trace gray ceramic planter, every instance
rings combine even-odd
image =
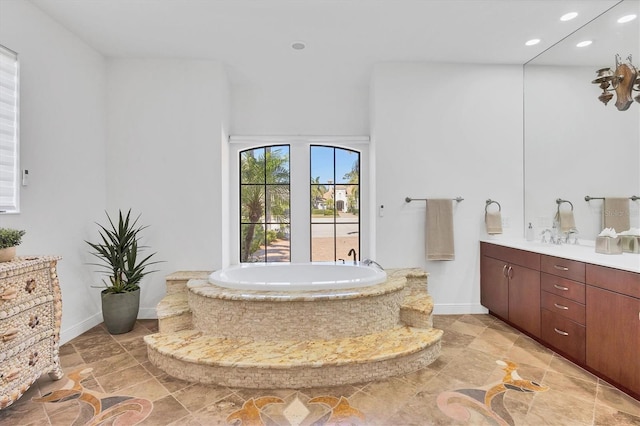
[[[121,334],[126,333],[132,330],[138,315],[139,307],[140,289],[131,292],[121,293],[108,293],[103,290],[101,295],[103,318],[108,331],[112,334]]]

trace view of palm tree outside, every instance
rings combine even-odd
[[[290,145],[274,145],[240,151],[240,262],[291,262]],[[357,260],[360,256],[360,220],[359,216],[360,196],[360,152],[335,147],[312,145],[310,149],[310,193],[311,261],[334,261],[340,259],[353,259],[353,251]]]
[[[348,253],[353,249],[358,260],[360,253],[360,222],[359,217],[360,195],[360,155],[357,151],[327,146],[315,146],[311,147],[310,159],[311,165],[311,187],[310,191],[311,211],[311,261],[334,261],[340,259],[353,259]]]
[[[240,201],[241,221],[240,262],[285,262],[290,261],[290,190],[289,145],[279,145],[245,150],[240,153]]]

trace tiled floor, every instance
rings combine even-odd
[[[486,424],[545,425],[640,425],[640,403],[572,364],[501,322],[487,315],[466,315],[462,316],[434,316],[434,327],[445,330],[441,357],[429,367],[404,376],[376,382],[330,388],[259,390],[229,388],[192,384],[171,378],[148,363],[142,336],[156,331],[156,320],[139,320],[134,330],[127,334],[112,337],[100,325],[61,347],[61,358],[66,377],[56,383],[44,375],[18,402],[0,412],[0,424],[25,425],[113,424],[112,413],[123,413],[119,424],[172,425],[335,425],[339,424],[374,425]],[[50,392],[46,403],[34,400]]]

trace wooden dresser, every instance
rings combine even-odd
[[[48,373],[52,379],[57,380],[63,376],[59,361],[59,338],[62,310],[61,293],[56,268],[59,257],[41,256],[43,257],[17,257],[13,261],[0,263],[0,410],[15,402],[43,373]]]

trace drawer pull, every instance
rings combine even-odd
[[[508,264],[507,266],[506,263],[503,267],[503,276],[507,277],[507,272],[506,272]]]
[[[2,295],[0,297],[3,300],[7,300],[14,299],[17,297],[18,293],[19,292],[15,289],[9,289],[2,293]]]
[[[570,334],[566,332],[558,329],[556,328],[554,328],[554,331],[559,334],[564,336],[568,336]]]
[[[28,279],[26,282],[25,289],[28,293],[32,293],[35,290],[36,286],[36,280],[34,279]]]
[[[5,342],[9,341],[18,336],[19,330],[18,328],[14,328],[6,331],[2,336],[2,341]]]
[[[559,309],[567,310],[570,309],[566,306],[560,305],[556,303],[554,303],[554,306]]]
[[[566,291],[570,290],[569,289],[568,287],[561,286],[557,284],[554,284],[554,287],[559,290]]]
[[[569,271],[569,268],[562,266],[558,265],[554,265],[554,268],[558,270],[567,271]]]

